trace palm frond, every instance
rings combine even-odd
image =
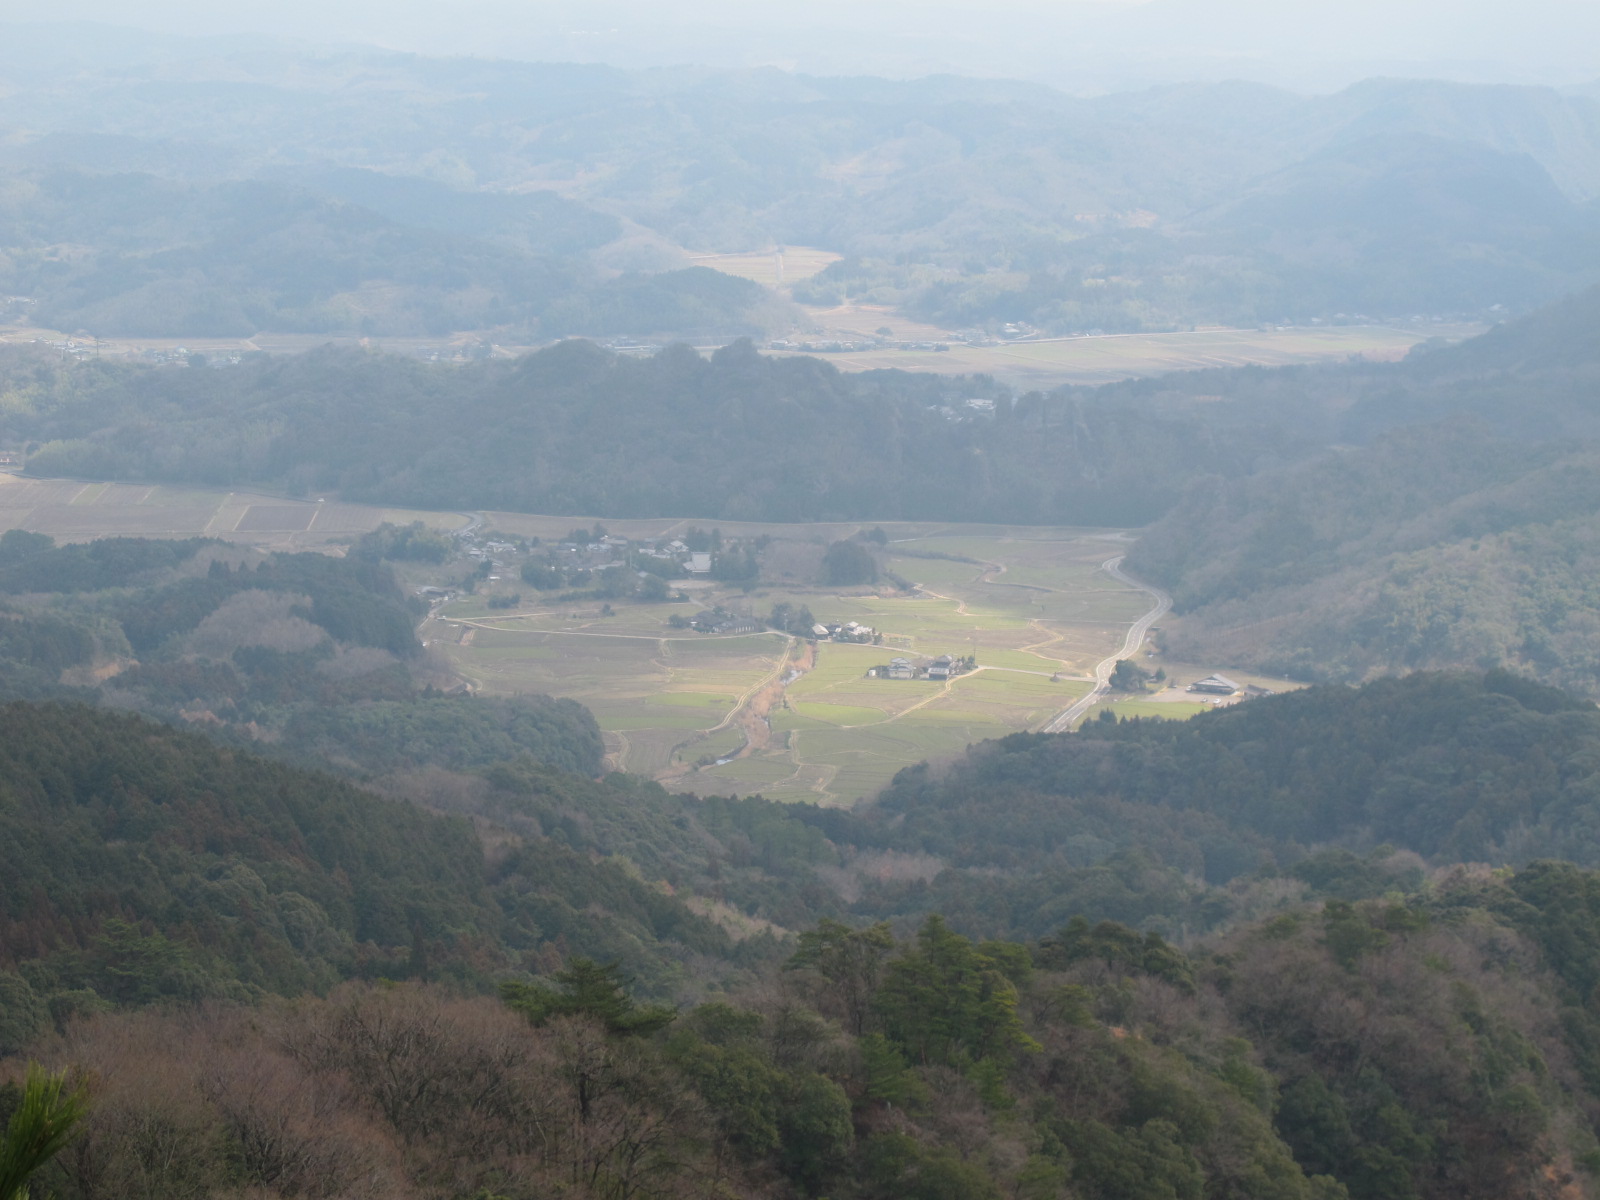
[[[0,1200],[26,1200],[29,1179],[65,1146],[87,1110],[87,1096],[81,1084],[68,1088],[68,1071],[50,1073],[35,1064],[29,1067],[20,1104],[10,1121],[0,1147]]]

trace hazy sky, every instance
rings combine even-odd
[[[1050,80],[1085,90],[1185,78],[1238,76],[1312,89],[1331,88],[1372,73],[1434,75],[1484,81],[1578,83],[1600,79],[1600,0],[1143,0],[783,0],[426,0],[140,0],[7,0],[7,14],[33,20],[90,19],[169,33],[212,35],[260,32],[326,42],[360,42],[417,52],[604,61],[635,66],[698,62],[714,66],[778,65],[808,71],[909,75],[941,70]]]

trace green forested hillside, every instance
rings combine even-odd
[[[422,781],[417,797],[471,816],[443,816],[127,716],[56,704],[0,706],[0,1079],[27,1056],[85,1072],[92,1115],[40,1181],[63,1196],[204,1194],[520,1197],[722,1193],[756,1197],[1236,1196],[1288,1200],[1594,1196],[1600,1107],[1600,877],[1579,865],[1529,858],[1567,849],[1592,859],[1598,718],[1592,705],[1510,675],[1428,676],[1261,699],[1190,722],[1097,722],[1080,734],[1009,737],[946,769],[916,769],[859,815],[679,796],[619,776],[598,784],[525,761]],[[790,922],[740,944],[698,912],[714,902],[725,912]],[[892,881],[896,863],[944,860],[931,885]],[[1215,930],[1208,940],[1167,941],[1187,913]],[[1124,924],[1103,918],[1133,893],[1147,904]],[[1211,833],[1241,845],[1231,863]]]
[[[683,515],[776,521],[906,518],[1133,525],[1163,513],[1196,473],[1242,471],[1263,457],[1299,455],[1316,445],[1288,421],[1260,421],[1253,401],[1222,412],[1167,398],[1147,383],[1101,393],[1086,388],[1028,395],[981,416],[964,405],[968,398],[1004,395],[993,381],[882,372],[848,375],[815,358],[769,359],[739,342],[704,360],[682,345],[641,360],[573,340],[518,360],[452,367],[334,348],[205,372],[87,363],[62,366],[23,350],[0,358],[0,439],[38,445],[28,464],[35,473],[110,478],[184,479],[231,486],[249,481],[285,490],[434,508],[477,508],[609,516]],[[1166,478],[1150,476],[1152,458],[1173,468]]]
[[[673,973],[688,952],[753,963],[774,950],[760,937],[735,951],[722,932],[682,906],[713,904],[739,933],[801,931],[820,919],[895,920],[904,929],[940,912],[965,934],[1005,938],[1040,938],[1080,914],[1189,938],[1227,929],[1294,902],[1328,896],[1352,902],[1419,887],[1427,870],[1460,861],[1516,866],[1549,857],[1595,866],[1595,759],[1600,721],[1589,704],[1503,673],[1499,676],[1432,675],[1272,698],[1181,724],[1101,721],[1072,736],[1021,735],[976,747],[953,765],[908,769],[878,799],[853,813],[769,804],[759,798],[700,800],[620,775],[596,782],[520,755],[484,765],[443,755],[391,766],[384,793],[473,820],[491,849],[460,922],[428,917],[430,966],[410,974],[506,971],[567,949],[621,958],[656,991],[689,985]],[[159,808],[167,792],[195,793],[200,826],[231,785],[194,782],[231,771],[339,801],[320,820],[354,794],[346,785],[109,713],[13,706],[16,787],[38,804],[18,810],[17,846],[56,837],[47,869],[67,871],[108,837],[128,843],[116,852],[189,877],[219,878],[236,859],[269,881],[270,838],[318,846],[311,833],[260,834],[248,844],[184,834],[175,859],[149,858],[172,840],[182,808]],[[97,870],[59,878],[43,894],[89,913],[62,936],[84,948],[111,916],[221,954],[176,906],[95,897]],[[341,928],[376,957],[408,942],[394,930],[362,936],[347,922]],[[69,827],[48,814],[69,794],[94,820]],[[13,920],[31,921],[26,873],[15,876]],[[344,959],[313,964],[321,980],[356,970],[349,945]],[[179,764],[157,770],[140,756],[143,745]]]
[[[1127,926],[1076,919],[1032,942],[970,941],[933,917],[909,936],[825,922],[801,937],[785,968],[677,1014],[631,1000],[617,971],[574,956],[541,982],[508,979],[501,1002],[419,983],[355,986],[254,1011],[224,1004],[69,1017],[63,996],[52,1006],[66,1036],[50,1035],[51,1013],[16,975],[4,975],[11,1029],[39,1029],[27,1051],[90,1078],[91,1115],[79,1139],[42,1177],[64,1197],[168,1193],[295,1195],[315,1186],[393,1196],[698,1194],[998,1200],[1000,1196],[1223,1195],[1288,1200],[1591,1196],[1596,1190],[1594,956],[1583,949],[1600,912],[1595,876],[1553,863],[1505,877],[1462,870],[1409,897],[1295,909],[1189,953]],[[116,979],[143,980],[151,955]]]
[[[1019,734],[975,748],[954,765],[905,771],[869,809],[874,819],[893,820],[897,844],[976,863],[1093,860],[1114,846],[1142,845],[1174,865],[1221,884],[1252,872],[1265,860],[1289,864],[1314,845],[1338,845],[1362,854],[1387,845],[1437,861],[1517,863],[1550,856],[1598,865],[1591,829],[1600,812],[1588,756],[1600,735],[1600,712],[1587,702],[1501,671],[1484,676],[1423,673],[1379,680],[1358,688],[1320,687],[1209,713],[1189,721],[1092,722],[1072,738]],[[1139,820],[1147,808],[1150,820],[1169,822],[1165,835],[1154,825],[1116,831],[1122,811]]]
[[[114,538],[56,547],[48,537],[13,530],[0,537],[0,698],[79,698],[137,710],[168,721],[193,723],[281,755],[370,776],[430,766],[470,770],[527,755],[556,769],[592,776],[600,770],[602,743],[593,716],[574,701],[540,696],[493,698],[438,694],[432,684],[452,681],[425,658],[412,628],[418,615],[404,598],[386,564],[363,555],[261,554],[207,539],[169,540]]]
[[[541,945],[626,959],[658,989],[673,986],[678,963],[696,954],[729,955],[728,938],[716,927],[609,862],[596,863],[558,839],[503,848],[491,864],[468,821],[429,814],[403,800],[381,798],[328,775],[296,768],[131,717],[83,707],[13,703],[0,708],[0,751],[6,766],[0,789],[0,921],[0,979],[8,988],[7,1050],[17,1046],[15,1002],[58,1017],[106,1006],[297,994],[357,976],[457,978],[479,988],[494,974],[537,962]]]
[[[1196,481],[1193,493],[1147,531],[1129,557],[1129,567],[1172,589],[1180,619],[1165,637],[1177,656],[1252,664],[1311,679],[1356,679],[1389,669],[1509,665],[1590,694],[1600,693],[1600,667],[1593,654],[1593,558],[1600,504],[1596,488],[1597,374],[1600,370],[1600,292],[1591,291],[1453,348],[1420,354],[1393,370],[1352,379],[1329,426],[1336,448],[1286,469],[1268,469],[1245,479]]]
[[[2,1046],[91,1071],[94,1117],[47,1179],[66,1197],[180,1185],[293,1194],[309,1172],[367,1171],[387,1195],[536,1195],[562,1177],[577,1195],[618,1196],[628,1187],[691,1190],[716,1177],[739,1195],[951,1196],[1145,1194],[1361,1198],[1592,1194],[1600,1072],[1594,990],[1600,886],[1584,867],[1529,860],[1558,855],[1592,862],[1598,716],[1590,704],[1512,676],[1425,676],[1261,699],[1190,722],[1097,722],[1077,735],[1019,736],[976,748],[960,763],[905,772],[876,803],[855,814],[679,796],[618,776],[599,784],[521,758],[474,773],[415,774],[388,798],[128,717],[83,708],[13,704],[0,710]],[[650,995],[702,1002],[680,1012],[635,1007],[588,957],[618,961]],[[228,1007],[379,976],[413,981],[247,1012]],[[159,1164],[136,1111],[183,1114]],[[740,943],[699,912],[718,912],[764,934]],[[147,1065],[136,1092],[121,1085],[132,1045]],[[314,1123],[296,1107],[307,1091],[326,1097]],[[512,1012],[480,996],[499,980]],[[253,1131],[278,1130],[270,1152]]]

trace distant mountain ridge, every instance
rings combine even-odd
[[[254,56],[226,50],[162,67],[108,66],[86,49],[81,68],[42,77],[11,67],[12,91],[0,101],[0,127],[17,131],[0,153],[0,170],[26,173],[56,167],[154,172],[208,186],[259,176],[370,207],[401,226],[550,253],[525,216],[542,205],[539,229],[567,228],[578,240],[559,253],[595,256],[600,273],[681,267],[681,249],[739,251],[789,244],[830,248],[847,260],[801,287],[801,298],[827,306],[847,298],[901,306],[922,319],[954,327],[1023,321],[1058,333],[1232,324],[1527,309],[1600,277],[1600,100],[1550,89],[1377,79],[1322,97],[1245,84],[1187,85],[1085,99],[1033,84],[939,76],[906,81],[680,68],[643,72],[589,65],[427,58],[368,52],[313,53],[277,46]],[[479,241],[439,247],[426,324],[508,324],[527,319],[530,286],[476,261]],[[389,332],[419,323],[414,310],[387,311],[377,284],[423,285],[367,271],[340,320]],[[583,316],[581,305],[561,333],[669,332]],[[751,298],[716,305],[722,329],[760,326]],[[231,312],[250,301],[250,279],[222,279]],[[325,328],[331,316],[287,302],[285,319]],[[593,243],[619,217],[630,232],[600,252]],[[46,283],[23,273],[0,285],[25,296]],[[191,258],[165,267],[175,277],[206,267]],[[107,314],[76,304],[90,329]],[[127,306],[160,312],[128,289]],[[40,230],[34,247],[67,240]]]

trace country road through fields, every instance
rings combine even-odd
[[[1083,716],[1107,690],[1110,677],[1118,661],[1132,656],[1143,643],[1152,625],[1171,609],[1171,597],[1162,590],[1143,583],[1124,573],[1119,567],[1124,557],[1119,555],[1103,562],[1100,568],[1113,578],[1150,595],[1155,601],[1155,605],[1131,625],[1120,651],[1099,662],[1095,670],[1095,684],[1091,690],[1045,725],[1041,731],[1050,733],[1065,732]]]

